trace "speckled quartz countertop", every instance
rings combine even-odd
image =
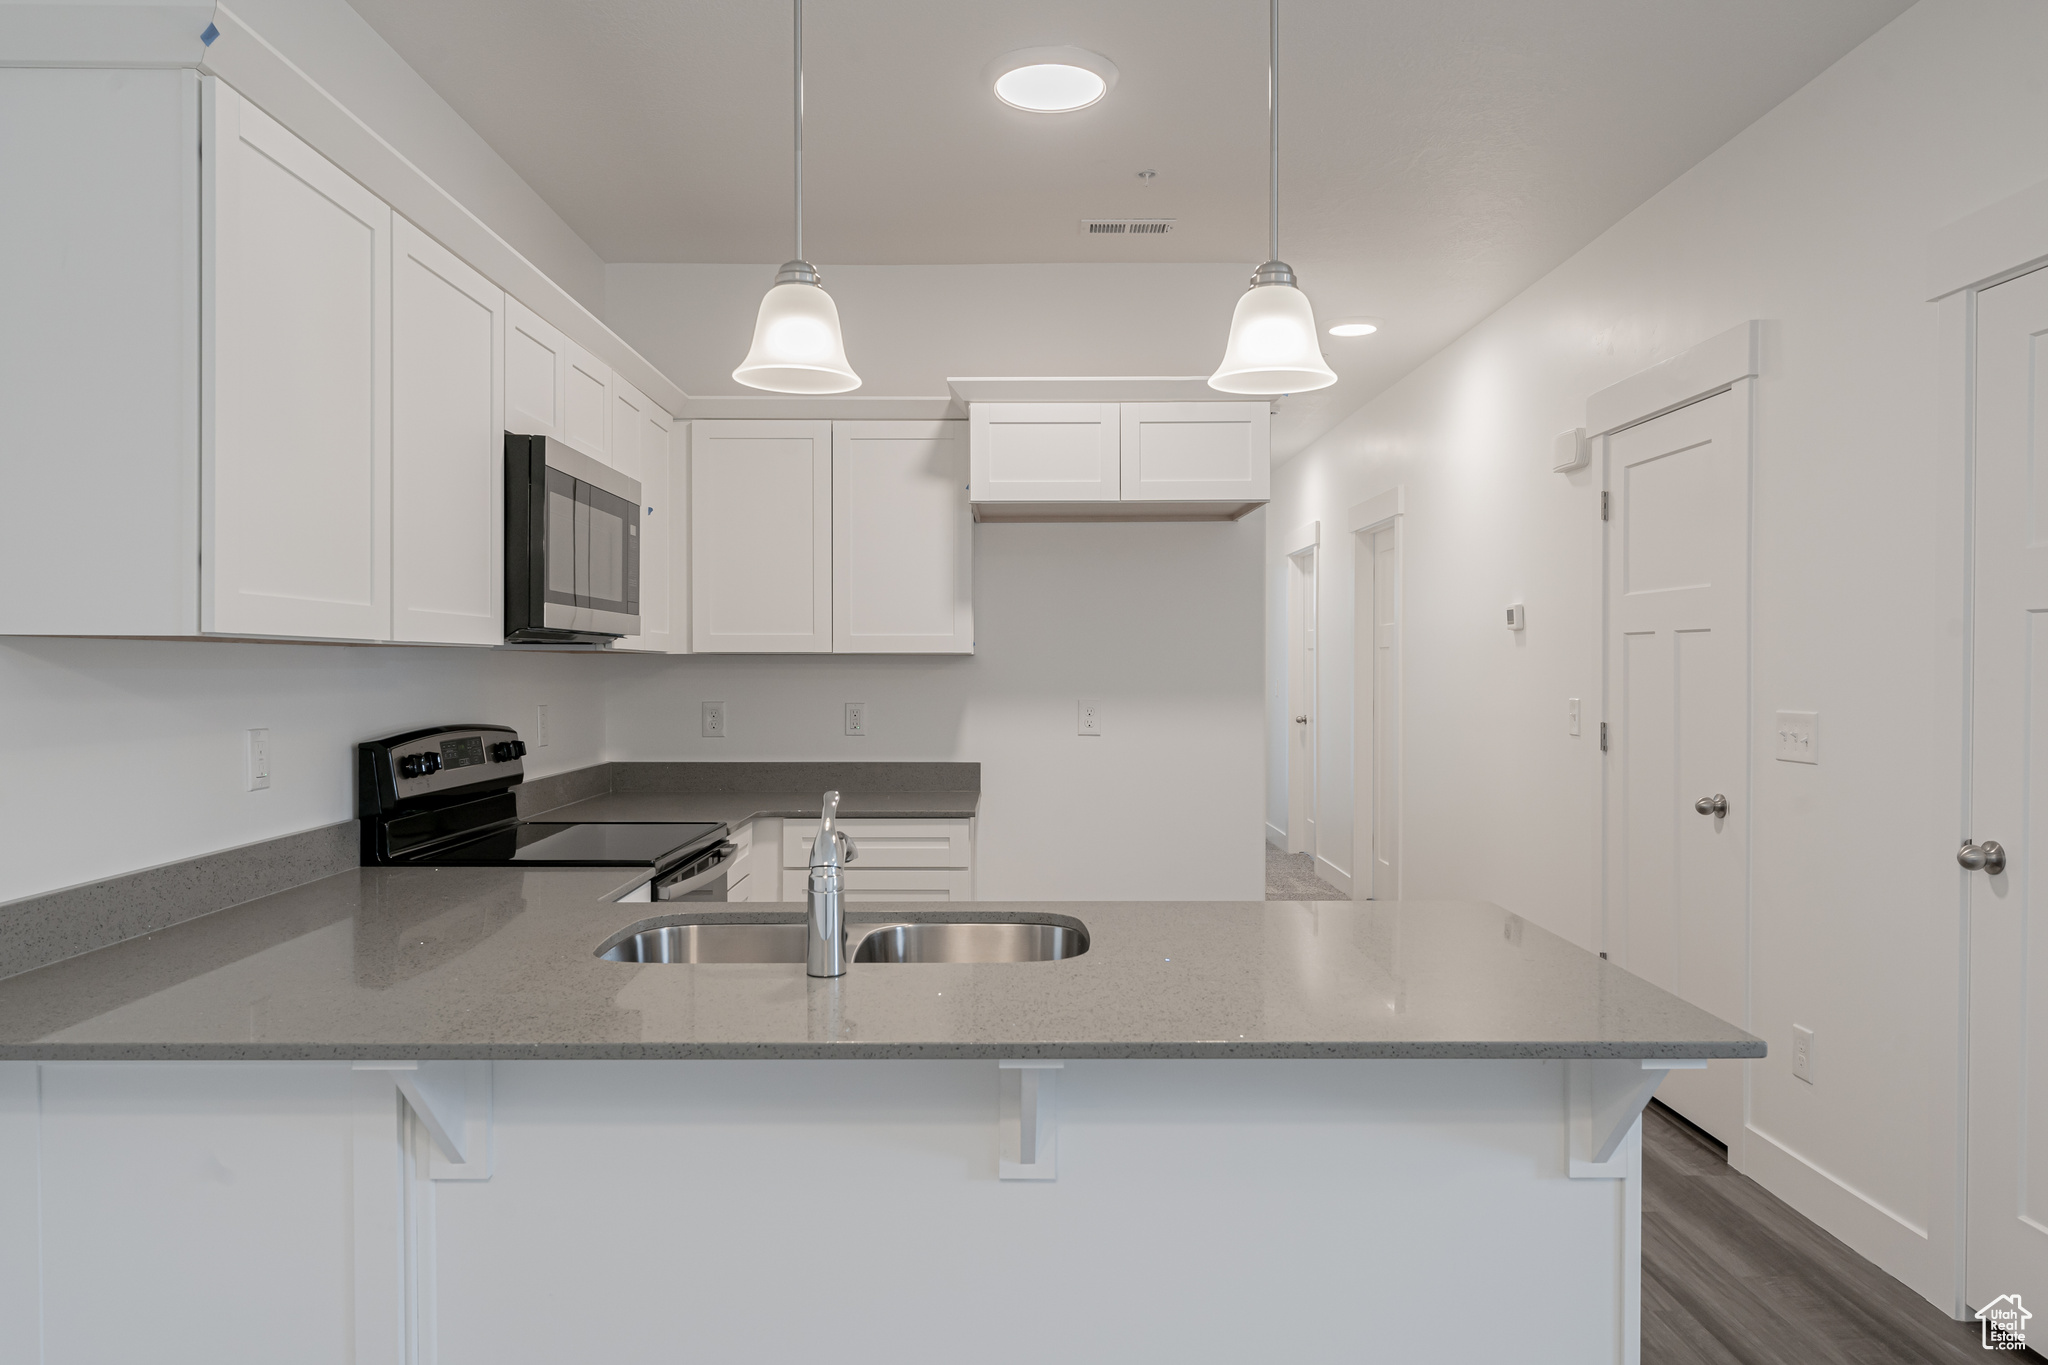
[[[1485,903],[1095,902],[857,905],[849,923],[915,919],[1045,919],[1086,924],[1089,952],[1062,962],[976,965],[855,964],[836,982],[808,979],[800,965],[630,965],[597,960],[594,949],[621,928],[683,908],[608,901],[627,883],[619,869],[357,869],[0,982],[0,1059],[918,1058],[1420,1058],[1761,1057],[1761,1041],[1521,919]],[[795,919],[795,905],[717,911],[702,918]]]
[[[713,791],[646,793],[620,792],[597,796],[532,815],[533,820],[623,823],[645,821],[719,821],[736,827],[752,818],[820,819],[822,791],[782,791],[745,789],[728,792]],[[890,792],[844,792],[839,810],[841,819],[968,819],[976,815],[979,793],[973,790]]]

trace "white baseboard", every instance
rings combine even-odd
[[[1950,1257],[1940,1254],[1927,1230],[1842,1180],[1752,1124],[1745,1129],[1744,1172],[1791,1207],[1948,1313],[1958,1291],[1946,1269]]]
[[[1286,849],[1287,839],[1284,831],[1274,826],[1269,822],[1265,826],[1267,843],[1284,853]]]
[[[1317,875],[1340,890],[1348,897],[1353,896],[1352,879],[1350,874],[1340,869],[1320,855],[1315,855],[1314,866]]]

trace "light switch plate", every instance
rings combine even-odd
[[[1813,1056],[1814,1034],[1813,1030],[1794,1024],[1793,1029],[1794,1040],[1792,1060],[1794,1077],[1809,1084],[1813,1084]]]
[[[1103,732],[1103,713],[1100,701],[1086,699],[1077,701],[1077,731],[1080,736],[1100,736]]]
[[[1817,712],[1778,711],[1776,715],[1775,758],[1780,761],[1810,764],[1817,764]]]
[[[867,734],[865,726],[865,702],[846,702],[845,707],[845,732],[848,736],[863,737]]]
[[[1568,715],[1569,735],[1576,737],[1581,734],[1581,702],[1579,698],[1568,698]]]
[[[537,706],[535,734],[535,747],[547,747],[551,742],[551,730],[549,716],[549,706],[544,703]]]
[[[721,702],[707,702],[702,703],[701,714],[701,732],[703,737],[722,738],[726,736],[725,704]]]
[[[247,731],[247,789],[252,791],[267,789],[271,786],[270,760],[270,731],[266,728],[253,728]]]

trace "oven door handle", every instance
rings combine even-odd
[[[712,881],[725,872],[737,851],[737,845],[729,841],[720,844],[710,853],[708,865],[701,859],[690,865],[701,869],[679,881],[663,882],[657,879],[654,886],[654,900],[675,900]]]

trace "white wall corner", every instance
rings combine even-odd
[[[2043,181],[1935,231],[1928,240],[1927,300],[1935,301],[1966,288],[1985,287],[2048,262],[2048,183]]]
[[[1589,438],[1605,435],[1692,402],[1760,372],[1762,321],[1752,320],[1737,325],[1591,396],[1587,401],[1584,428]]]
[[[1397,486],[1389,490],[1354,504],[1347,509],[1345,524],[1347,534],[1355,533],[1390,521],[1405,512],[1405,486]]]
[[[1292,530],[1283,537],[1280,546],[1280,553],[1283,558],[1288,557],[1319,545],[1320,521],[1310,521]]]

